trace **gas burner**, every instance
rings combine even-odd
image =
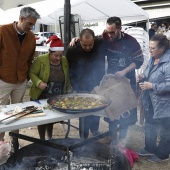
[[[7,162],[7,166],[14,165],[13,167],[18,167],[14,169],[16,170],[25,168],[22,167],[26,167],[30,170],[101,170],[99,169],[106,170],[115,170],[115,167],[120,167],[125,165],[129,166],[129,161],[118,151],[114,151],[117,156],[113,155],[113,150],[110,146],[98,143],[90,139],[86,140],[77,139],[73,138],[51,140],[50,142],[34,139],[36,138],[26,137],[26,139],[31,138],[31,142],[38,142],[22,148],[15,154],[11,155]],[[17,134],[16,135],[24,136],[25,135]],[[124,159],[118,160],[119,157]],[[123,165],[119,163],[123,161]],[[46,145],[43,148],[42,145]],[[9,170],[14,170],[13,168]],[[2,169],[5,170],[7,169]]]

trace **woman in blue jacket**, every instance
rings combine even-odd
[[[169,43],[165,35],[159,34],[155,34],[150,40],[149,46],[151,58],[145,71],[143,78],[143,82],[139,83],[140,86],[143,91],[143,104],[145,116],[145,148],[139,152],[139,155],[144,156],[151,156],[147,161],[156,162],[166,161],[169,157],[170,149],[170,54]],[[160,141],[158,145],[157,142],[158,132],[160,136]],[[139,80],[142,80],[141,76]]]

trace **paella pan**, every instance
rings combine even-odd
[[[47,102],[51,107],[62,112],[69,113],[75,113],[88,112],[92,112],[99,111],[104,109],[109,105],[111,104],[111,100],[108,98],[104,96],[94,94],[80,93],[75,93],[71,94],[68,94],[55,96],[48,99]]]

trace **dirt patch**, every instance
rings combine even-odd
[[[136,125],[131,126],[128,131],[127,140],[127,147],[131,148],[137,151],[138,150],[142,149],[144,146],[144,128],[138,123],[136,123]],[[170,161],[168,161],[160,163],[151,163],[147,161],[147,158],[140,157],[138,161],[139,162],[136,162],[133,168],[133,170],[170,170]],[[60,123],[56,123],[55,125],[54,123],[53,138],[64,138],[66,133],[67,127],[67,125],[61,125]],[[37,127],[31,127],[29,128],[25,128],[20,130],[20,133],[23,134],[34,137],[39,138],[38,134]],[[100,122],[100,126],[99,130],[102,134],[102,132],[106,132],[108,129],[108,124],[101,118]],[[78,130],[74,129],[76,128],[71,128],[69,135],[70,138],[79,138],[79,135]],[[22,140],[19,140],[20,143],[22,147],[23,147],[31,143],[31,142],[26,141]],[[77,127],[78,127],[78,119],[72,119],[70,123]],[[24,101],[29,101],[29,98],[28,91],[27,89],[24,99]],[[7,133],[6,132],[5,139],[7,141],[9,141],[9,137]]]

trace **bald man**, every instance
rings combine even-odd
[[[102,78],[104,74],[104,65],[105,63],[104,58],[105,60],[104,55],[101,51],[103,42],[103,38],[95,37],[94,32],[90,29],[83,29],[80,34],[80,39],[76,42],[74,46],[70,46],[68,47],[66,52],[66,56],[68,60],[70,69],[70,76],[71,82],[73,89],[74,90],[78,93],[82,92],[89,93],[92,91],[95,86],[99,85],[100,81]],[[98,116],[87,116],[87,117],[79,119],[79,129],[80,137],[83,138],[88,138],[89,132],[90,130],[94,137],[95,136],[99,134],[98,129],[99,129],[99,125],[100,117]],[[83,125],[84,123],[84,128],[82,127]]]

